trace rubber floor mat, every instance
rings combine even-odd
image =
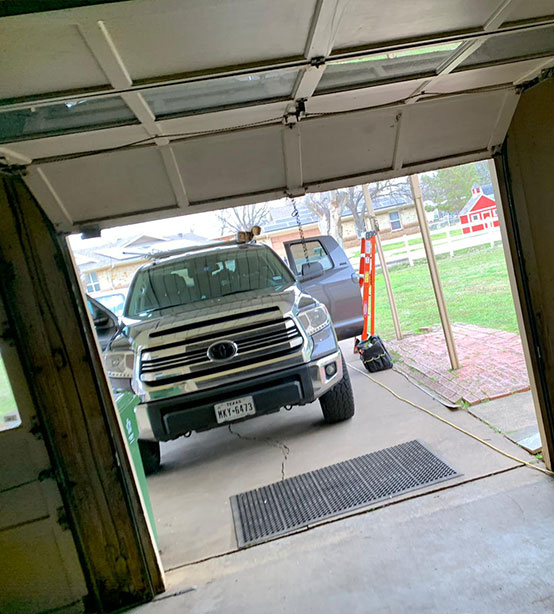
[[[461,475],[430,451],[424,444],[417,440],[408,442],[401,444],[280,481],[260,488],[232,496],[231,503],[236,535],[239,548],[256,544],[287,534],[329,518],[383,501],[415,489],[425,487]]]

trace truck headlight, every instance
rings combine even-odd
[[[134,353],[130,351],[126,351],[122,352],[107,352],[104,359],[106,370],[109,377],[118,378],[126,378],[130,379],[133,377],[134,357]]]
[[[313,335],[330,324],[331,320],[327,308],[322,304],[315,307],[299,313],[298,318],[304,329],[309,336]]]

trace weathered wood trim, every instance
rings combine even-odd
[[[103,612],[146,601],[165,589],[160,560],[152,539],[117,416],[112,395],[103,370],[98,347],[65,239],[58,235],[20,177],[2,177],[0,185],[0,218],[3,222],[0,237],[0,293],[39,417],[44,437],[50,451],[89,589],[90,607]]]
[[[551,203],[554,190],[554,150],[551,145],[554,141],[554,79],[550,79],[523,93],[513,118],[500,155],[495,158],[507,234],[521,306],[522,317],[529,346],[530,358],[539,406],[537,414],[543,446],[543,456],[547,467],[551,469],[554,456],[554,242],[552,234],[554,227],[554,208]]]

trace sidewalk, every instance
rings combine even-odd
[[[529,390],[529,381],[520,338],[517,334],[468,324],[456,323],[452,327],[461,368],[456,371],[451,370],[443,333],[440,327],[427,334],[408,336],[401,340],[388,340],[387,346],[393,353],[397,370],[409,376],[430,391],[452,404],[466,403],[471,406],[485,401],[497,399],[515,393]]]

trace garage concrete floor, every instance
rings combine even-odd
[[[536,612],[554,612],[554,591],[551,568],[554,546],[552,519],[554,512],[554,482],[548,477],[520,466],[503,473],[312,529],[306,532],[168,573],[169,589],[162,599],[136,609],[136,614],[167,614],[177,612],[243,614],[248,612],[281,613],[359,613],[376,612],[385,614],[443,612],[462,614],[482,613],[517,614]]]
[[[350,422],[330,426],[323,423],[318,403],[288,412],[284,411],[232,426],[232,432],[223,428],[166,444],[162,448],[163,470],[148,480],[157,526],[162,559],[166,571],[237,550],[229,499],[232,495],[311,470],[413,439],[419,439],[462,474],[459,478],[396,498],[395,502],[411,498],[427,491],[438,492],[450,486],[514,468],[517,464],[461,433],[397,399],[368,379],[363,373],[350,369],[358,412]],[[374,376],[401,394],[519,457],[535,461],[533,457],[466,412],[451,412],[414,386],[399,373],[388,371]],[[287,549],[274,544],[266,544],[233,556],[233,560],[254,561],[268,553],[281,551],[284,565],[296,565],[296,544],[302,544],[308,537],[292,536],[284,540],[293,550],[287,564],[285,554]],[[330,543],[340,543],[345,530],[335,523],[317,531],[329,531]],[[353,519],[349,523],[362,523],[371,533],[375,517],[373,512]],[[357,368],[362,365],[352,353],[349,343],[344,349],[348,361]],[[183,579],[200,572],[201,567],[183,567]],[[530,469],[519,469],[512,474],[522,473],[533,483],[538,479]],[[333,578],[335,566],[329,560],[323,578]],[[395,544],[395,548],[407,548],[417,536],[415,531],[406,544]],[[371,558],[376,553],[373,545],[366,555]],[[425,559],[425,550],[418,550],[417,556]],[[439,498],[455,496],[447,490]],[[479,525],[467,528],[470,536]],[[490,479],[476,488],[485,489]],[[423,499],[434,502],[435,495]]]

